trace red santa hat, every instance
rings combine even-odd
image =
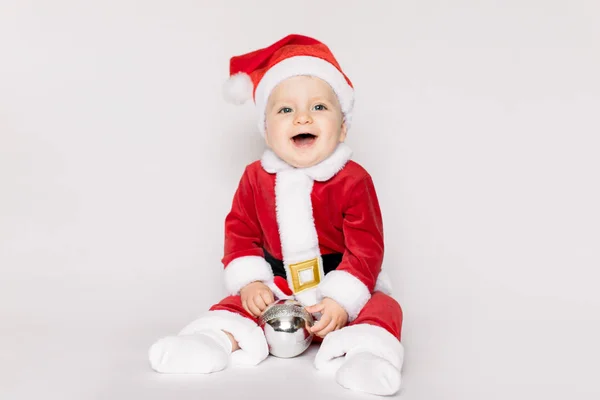
[[[264,135],[265,125],[265,108],[271,91],[281,82],[290,77],[301,75],[306,75],[318,77],[328,83],[338,97],[347,127],[349,127],[354,101],[354,87],[327,46],[315,39],[305,36],[293,34],[287,36],[268,47],[245,54],[232,57],[230,61],[230,77],[224,87],[225,98],[230,102],[236,104],[242,104],[249,100],[253,99],[258,111],[260,132]]]

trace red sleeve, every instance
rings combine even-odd
[[[374,290],[382,265],[384,253],[383,223],[377,195],[371,177],[367,176],[356,183],[348,194],[348,200],[343,210],[344,214],[343,229],[345,244],[345,250],[341,262],[335,271],[330,272],[324,279],[320,286],[320,290],[324,297],[330,297],[340,304],[348,313],[351,320],[355,318],[370,298],[371,294]]]
[[[231,209],[225,220],[225,241],[224,256],[222,261],[225,266],[234,259],[239,257],[252,255],[259,256],[263,256],[262,245],[262,236],[257,216],[253,191],[248,174],[248,169],[246,169],[239,183],[233,199]]]
[[[373,292],[382,265],[384,253],[384,241],[382,217],[374,185],[371,178],[367,176],[357,184],[351,194],[349,202],[344,214],[343,230],[345,241],[345,250],[342,261],[336,270],[349,272],[366,285],[370,293]]]
[[[248,168],[246,168],[234,196],[231,209],[225,220],[225,237],[224,256],[222,260],[225,270],[225,283],[229,294],[237,294],[242,287],[254,281],[261,281],[265,282],[272,281],[273,274],[269,264],[264,260],[262,231],[257,217],[254,193]]]

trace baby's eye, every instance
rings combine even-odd
[[[288,107],[284,107],[280,109],[278,113],[288,113],[292,112],[292,109]]]
[[[314,108],[315,110],[319,111],[323,110],[327,110],[327,107],[326,106],[322,104],[317,104],[319,105],[315,105]]]

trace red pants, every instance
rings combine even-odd
[[[375,292],[363,308],[356,319],[347,325],[350,326],[360,324],[368,324],[377,326],[386,330],[401,341],[401,333],[403,317],[402,309],[396,300],[389,296],[381,292]],[[241,301],[241,297],[236,295],[227,297],[210,308],[210,311],[222,310],[236,313],[249,319],[258,324],[258,319],[249,314],[243,307]],[[315,337],[318,342],[320,338]]]

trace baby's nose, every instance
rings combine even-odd
[[[296,118],[296,121],[294,121],[298,124],[303,124],[312,123],[312,119],[308,113],[299,113]]]

